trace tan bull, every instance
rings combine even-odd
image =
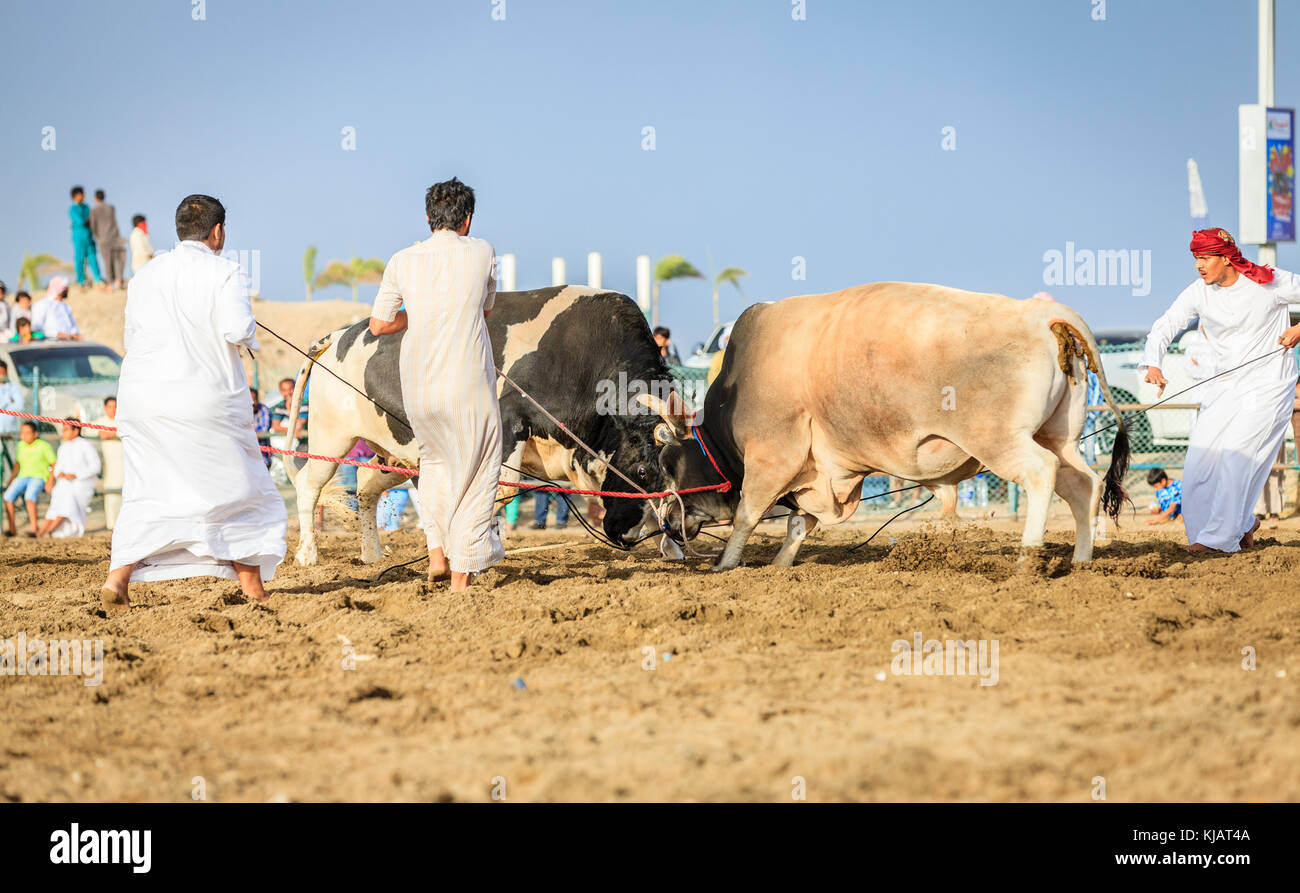
[[[923,284],[888,282],[752,306],[738,319],[718,378],[709,389],[697,431],[722,473],[736,484],[728,493],[695,493],[685,499],[686,518],[672,510],[669,523],[692,538],[706,520],[732,520],[735,526],[715,570],[734,568],[755,525],[778,502],[791,508],[786,539],[773,564],[791,564],[803,539],[816,525],[845,522],[859,506],[863,476],[876,471],[922,483],[949,499],[954,484],[972,476],[982,467],[1023,487],[1028,501],[1022,548],[1042,547],[1050,497],[1056,491],[1070,506],[1076,525],[1075,562],[1090,561],[1099,503],[1115,519],[1125,496],[1121,483],[1128,464],[1128,437],[1121,420],[1104,484],[1079,454],[1078,443],[1085,414],[1087,368],[1097,372],[1108,407],[1115,407],[1098,359],[1096,342],[1084,321],[1067,306]],[[718,482],[719,474],[690,433],[679,407],[658,403],[665,422],[657,431],[665,479],[680,489]]]

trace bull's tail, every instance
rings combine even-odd
[[[295,378],[295,386],[286,417],[286,428],[291,434],[295,429],[304,391],[316,359],[331,346],[336,333],[332,332],[315,341],[307,351],[308,357],[301,366]],[[283,465],[290,484],[296,488],[296,480],[297,468],[291,456],[281,456]],[[285,443],[292,444],[296,442],[291,435]]]
[[[1111,462],[1105,476],[1101,503],[1103,511],[1116,522],[1123,502],[1131,502],[1122,484],[1130,463],[1130,443],[1125,421],[1116,406],[1098,356],[1097,344],[1086,325],[1077,326],[1059,318],[1053,318],[1049,325],[1058,342],[1058,362],[1072,382],[1075,377],[1072,359],[1077,356],[1082,358],[1086,369],[1097,375],[1105,402],[1115,416],[1117,428],[1111,454]]]

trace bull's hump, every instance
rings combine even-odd
[[[502,357],[501,369],[507,373],[520,359],[536,350],[542,338],[560,314],[571,307],[582,297],[599,293],[599,290],[583,286],[566,286],[556,289],[552,295],[544,299],[536,314],[530,318],[507,326]],[[505,386],[505,380],[498,378],[498,398]]]

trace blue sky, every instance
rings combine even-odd
[[[550,284],[550,257],[565,256],[571,281],[585,281],[587,251],[604,253],[605,285],[633,295],[635,255],[681,253],[703,270],[743,266],[746,298],[725,287],[722,314],[731,318],[749,302],[891,279],[926,281],[1023,297],[1044,288],[1044,252],[1067,248],[1151,251],[1150,294],[1136,298],[1130,286],[1050,287],[1096,328],[1149,324],[1191,279],[1186,159],[1198,159],[1214,224],[1237,230],[1236,108],[1256,99],[1256,4],[1184,0],[1108,0],[1105,21],[1093,21],[1094,0],[898,1],[806,0],[806,21],[793,21],[790,0],[505,1],[505,21],[493,20],[494,0],[275,3],[207,0],[205,21],[192,20],[193,0],[47,1],[0,6],[6,74],[0,83],[0,277],[13,286],[24,250],[71,257],[66,208],[71,184],[107,190],[125,234],[134,212],[147,214],[157,246],[173,245],[172,213],[185,193],[209,192],[229,208],[228,248],[260,251],[261,294],[270,299],[301,299],[303,249],[316,243],[320,258],[387,256],[427,234],[422,195],[429,183],[457,174],[478,192],[474,233],[518,257],[519,288]],[[689,280],[663,286],[662,318],[685,348],[711,329],[710,285]],[[1284,2],[1278,12],[1277,105],[1300,101],[1300,13]],[[1279,248],[1279,265],[1297,270],[1300,254],[1291,242]],[[344,126],[356,127],[356,151],[340,148]],[[56,127],[56,150],[41,150],[46,125]],[[956,150],[942,149],[944,127],[956,128]],[[655,151],[641,149],[645,126],[655,127]],[[806,280],[792,280],[794,257],[805,258]]]

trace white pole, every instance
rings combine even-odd
[[[641,255],[636,258],[636,297],[638,305],[643,312],[649,312],[651,299],[651,258],[646,255]]]
[[[1274,101],[1275,0],[1258,0],[1259,20],[1259,46],[1258,61],[1259,103],[1264,109],[1265,114]],[[1259,264],[1276,265],[1277,252],[1275,242],[1264,242],[1259,249]]]
[[[564,257],[553,257],[552,262],[552,286],[558,286],[566,284],[566,269]]]
[[[501,291],[508,291],[512,292],[516,290],[516,274],[517,270],[516,257],[513,253],[505,254],[500,257],[500,273],[498,289]]]
[[[587,256],[587,282],[588,286],[594,289],[602,289],[602,260],[600,252],[589,252]]]

